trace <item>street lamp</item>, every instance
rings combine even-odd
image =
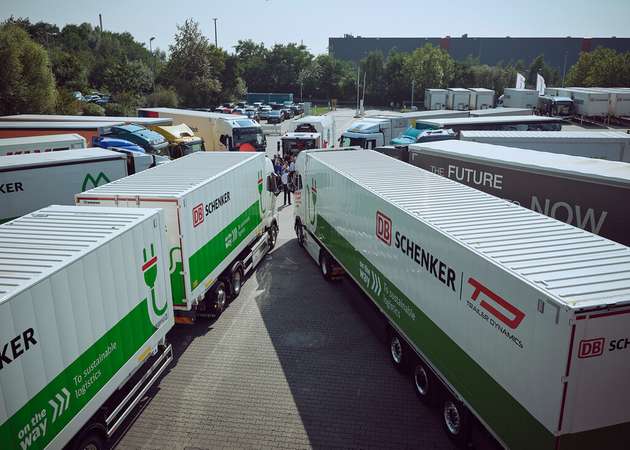
[[[152,41],[155,40],[155,37],[150,37],[149,44],[151,57],[152,73],[153,71],[152,82],[153,90],[155,90],[155,57],[152,51]]]
[[[214,21],[214,25],[215,43],[215,47],[218,47],[217,32],[217,22],[218,18],[213,18],[212,20]]]
[[[152,41],[156,39],[155,37],[151,37],[149,41],[150,52],[152,55]]]

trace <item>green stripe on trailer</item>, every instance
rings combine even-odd
[[[0,427],[0,448],[37,450],[45,448],[53,439],[133,356],[156,330],[149,317],[147,299],[144,299],[132,310],[48,384]]]
[[[482,368],[471,358],[392,283],[322,217],[317,214],[316,236],[326,247],[332,251],[335,257],[388,316],[449,381],[508,447],[515,450],[548,449],[554,448],[556,438]],[[401,310],[404,312],[397,315],[392,312]]]
[[[191,289],[195,289],[253,230],[261,223],[261,218],[259,210],[259,201],[257,200],[226,227],[218,233],[208,242],[189,258],[190,277]]]

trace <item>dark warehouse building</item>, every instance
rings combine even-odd
[[[385,56],[393,49],[404,52],[410,52],[429,43],[447,50],[454,59],[462,60],[471,55],[479,58],[482,64],[495,65],[500,62],[506,63],[521,60],[527,65],[538,55],[543,54],[546,63],[562,71],[566,60],[566,70],[577,61],[580,52],[593,50],[599,47],[609,48],[622,52],[630,51],[630,38],[535,37],[469,37],[465,34],[461,37],[428,38],[366,37],[347,35],[343,37],[329,37],[329,54],[339,59],[355,62],[365,57],[371,51],[382,51]]]

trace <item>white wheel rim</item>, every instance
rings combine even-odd
[[[460,427],[461,425],[459,409],[457,407],[452,401],[446,401],[444,407],[444,412],[443,410],[445,424],[449,432],[453,435],[458,435],[460,431]]]
[[[232,280],[233,289],[234,293],[238,293],[240,292],[241,284],[241,276],[240,271],[236,271],[233,275]]]
[[[402,360],[402,346],[399,338],[397,337],[393,337],[391,343],[390,347],[391,355],[393,359],[396,364],[400,364]]]
[[[428,376],[424,367],[420,365],[418,365],[415,370],[414,375],[415,383],[417,391],[422,395],[425,396],[427,395],[429,383],[428,380]]]

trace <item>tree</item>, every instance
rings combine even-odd
[[[104,75],[104,85],[114,94],[126,92],[141,95],[147,93],[151,90],[153,81],[151,71],[142,61],[135,61],[129,62],[124,60],[107,68]]]
[[[545,83],[550,86],[557,85],[560,81],[560,75],[558,70],[548,65],[544,61],[544,55],[540,55],[532,61],[528,70],[528,75],[527,79],[529,84],[533,87],[537,86],[536,85],[537,79],[537,74],[542,75],[545,80]]]
[[[575,86],[621,87],[630,85],[630,52],[623,53],[619,53],[614,50],[605,48],[599,48],[589,53],[582,52],[578,60],[570,69],[567,75],[567,84]]]
[[[54,111],[57,94],[53,75],[47,52],[43,47],[32,40],[26,31],[20,27],[9,23],[0,28],[0,81],[0,115],[23,113],[49,113]]]
[[[386,93],[384,82],[385,70],[384,68],[385,64],[383,53],[379,51],[374,52],[370,52],[367,57],[360,61],[360,72],[365,75],[366,83],[366,100],[375,105],[381,105],[385,103]]]
[[[427,43],[424,47],[416,49],[405,61],[404,71],[410,80],[415,80],[415,89],[423,93],[426,88],[444,88],[448,86],[455,74],[455,63],[448,53],[442,49]]]
[[[236,54],[241,70],[242,77],[250,91],[254,92],[269,91],[267,60],[268,52],[263,43],[256,44],[253,40],[239,40],[235,48]]]
[[[220,81],[221,75],[225,69],[225,53],[210,43],[206,37],[202,35],[199,24],[192,19],[187,19],[183,25],[177,27],[174,44],[170,46],[171,56],[164,70],[160,80],[163,84],[173,86],[184,105],[191,107],[206,107],[218,104],[222,99],[222,85]]]
[[[53,72],[58,86],[73,91],[81,91],[87,88],[88,81],[86,68],[75,54],[67,53],[58,49],[52,49],[49,53],[52,63]]]
[[[409,55],[395,51],[389,53],[385,66],[384,73],[384,81],[386,92],[386,96],[389,101],[399,105],[410,98],[411,83],[404,69],[406,60]]]

